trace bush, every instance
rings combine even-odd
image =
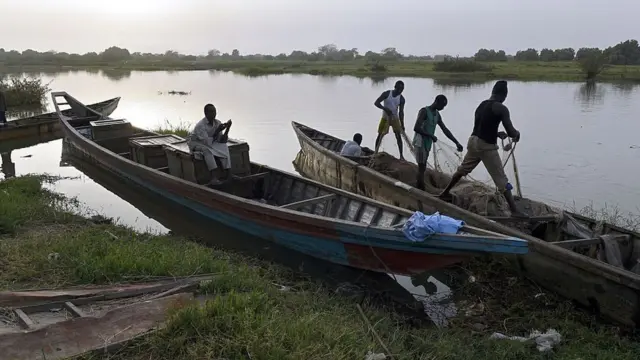
[[[466,59],[455,57],[457,58],[445,58],[444,61],[438,62],[433,66],[434,71],[445,72],[485,72],[492,71],[493,67],[489,65],[483,64],[471,59]]]
[[[25,106],[42,105],[45,99],[46,94],[50,91],[48,84],[43,84],[42,80],[38,78],[23,78],[15,76],[8,79],[0,79],[0,91],[4,91],[7,104],[8,107],[17,106]]]

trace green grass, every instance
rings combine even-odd
[[[261,76],[275,74],[295,73],[325,76],[335,76],[348,75],[360,77],[423,77],[439,79],[460,79],[475,80],[506,79],[529,81],[585,81],[585,76],[577,62],[528,62],[514,61],[490,63],[480,63],[470,71],[466,67],[459,71],[439,71],[434,67],[437,63],[433,61],[415,61],[407,60],[384,62],[376,64],[361,60],[335,62],[323,61],[313,62],[286,60],[200,60],[192,62],[180,61],[150,62],[105,63],[98,65],[76,66],[72,67],[64,66],[55,67],[49,66],[27,66],[6,68],[11,71],[56,70],[85,69],[85,70],[106,69],[125,71],[138,70],[146,71],[163,70],[211,70],[230,71],[249,76]],[[603,81],[623,81],[640,82],[640,66],[608,66],[596,79]]]
[[[0,213],[3,225],[0,236],[0,289],[7,289],[114,283],[160,276],[216,274],[215,278],[201,290],[211,298],[202,306],[195,304],[172,310],[166,328],[139,340],[111,355],[100,354],[88,355],[84,359],[362,359],[368,351],[385,352],[359,311],[353,298],[338,295],[321,284],[273,264],[202,246],[178,237],[142,234],[118,225],[98,225],[71,213],[78,204],[42,188],[42,181],[53,181],[47,177],[25,176],[0,182]],[[548,355],[540,355],[532,344],[487,339],[494,330],[520,336],[532,329],[556,328],[564,337],[563,342],[554,350],[553,359],[636,359],[640,349],[640,344],[618,335],[615,328],[596,324],[590,316],[574,310],[569,303],[549,295],[534,297],[539,290],[510,272],[501,263],[479,260],[465,265],[462,274],[473,273],[479,281],[461,286],[460,292],[468,303],[484,303],[483,314],[453,319],[450,326],[444,329],[410,325],[406,318],[380,305],[374,306],[365,299],[361,304],[366,318],[396,359],[548,359]],[[289,290],[283,292],[277,284],[286,285]],[[483,329],[477,330],[477,323],[483,324]]]
[[[159,125],[150,131],[152,131],[161,134],[173,134],[182,137],[186,138],[190,131],[190,124],[181,122],[175,125],[171,124],[168,120],[165,120],[165,125]]]
[[[8,108],[14,107],[35,106],[42,105],[45,99],[45,96],[49,90],[48,84],[44,84],[40,78],[30,78],[12,77],[8,79],[5,79],[0,76],[0,91],[3,91],[5,95],[7,106]]]

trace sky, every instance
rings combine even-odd
[[[0,0],[0,47],[22,51],[30,48],[39,51],[51,50],[82,53],[92,51],[99,52],[110,46],[124,47],[133,52],[162,52],[169,50],[192,54],[205,54],[211,48],[230,53],[235,47],[242,53],[261,53],[268,54],[289,53],[293,50],[313,51],[319,46],[332,43],[342,48],[358,48],[361,53],[394,47],[403,54],[425,55],[430,54],[473,55],[478,48],[502,49],[509,53],[528,48],[605,47],[631,38],[640,39],[640,31],[636,16],[640,11],[640,1],[633,0],[383,0],[76,0]]]

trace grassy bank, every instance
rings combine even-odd
[[[105,63],[93,65],[68,67],[63,65],[54,69],[81,69],[140,70],[144,71],[163,70],[210,70],[231,71],[249,76],[257,76],[273,74],[306,74],[330,76],[350,75],[361,77],[421,77],[441,79],[489,80],[496,79],[555,81],[584,81],[585,75],[576,62],[526,62],[514,61],[486,63],[471,69],[467,68],[456,68],[436,67],[437,62],[404,60],[373,64],[364,60],[342,61],[323,61],[311,62],[288,60],[200,60],[189,62],[185,61],[141,62],[130,61],[125,63]],[[621,81],[640,82],[640,66],[608,66],[597,78],[602,81]],[[17,71],[52,70],[53,66],[40,66],[11,67],[6,70]]]
[[[590,317],[574,310],[569,303],[558,300],[552,295],[536,296],[539,290],[512,274],[498,263],[489,266],[481,261],[465,265],[463,273],[472,272],[478,281],[463,287],[467,303],[474,306],[475,314],[454,319],[447,329],[411,326],[404,318],[388,309],[362,302],[364,318],[352,299],[338,295],[320,284],[275,265],[247,258],[231,253],[204,247],[177,237],[142,234],[120,226],[94,223],[70,213],[76,203],[43,189],[42,182],[47,178],[28,176],[0,182],[0,288],[10,289],[124,282],[154,276],[172,276],[214,273],[218,275],[205,289],[212,298],[202,307],[194,305],[172,312],[167,328],[134,343],[113,355],[97,355],[90,358],[136,359],[364,359],[368,351],[379,353],[386,352],[380,342],[398,359],[543,359],[533,345],[503,340],[489,340],[489,335],[495,331],[520,336],[533,329],[556,328],[563,336],[563,342],[554,351],[554,359],[636,359],[640,345],[619,336],[614,328],[596,325]],[[381,338],[379,342],[369,327],[367,320]],[[290,290],[282,291],[279,285],[286,285]]]
[[[13,77],[7,79],[0,78],[0,91],[4,92],[8,108],[12,111],[11,107],[40,106],[44,102],[46,94],[50,90],[47,84],[44,84],[40,78],[29,78]]]

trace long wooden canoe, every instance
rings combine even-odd
[[[47,113],[9,121],[5,127],[0,127],[0,142],[4,142],[10,140],[45,136],[49,135],[60,134],[61,128],[58,118],[55,112]],[[107,116],[111,115],[119,105],[120,97],[114,98],[90,105],[88,107],[98,112]]]
[[[87,108],[65,92],[55,92],[52,96],[65,136],[69,153],[83,161],[96,164],[106,171],[151,191],[174,203],[203,215],[213,224],[222,224],[256,237],[273,242],[298,252],[335,263],[373,271],[413,274],[459,262],[473,255],[492,253],[527,253],[527,241],[472,227],[464,227],[456,234],[435,234],[415,243],[405,238],[400,226],[411,216],[412,212],[321,184],[317,182],[258,164],[246,162],[247,168],[243,167],[248,156],[248,145],[230,140],[229,145],[234,166],[231,170],[239,176],[216,189],[199,184],[198,178],[191,182],[175,175],[190,179],[190,171],[183,171],[195,163],[194,155],[182,147],[185,141],[174,135],[161,135],[135,128],[124,120],[110,119]],[[139,145],[157,150],[161,141],[165,155],[152,157]],[[66,116],[60,111],[59,98],[71,107]],[[174,167],[179,158],[189,160]],[[244,147],[247,152],[235,152]]]
[[[531,228],[547,230],[536,232],[542,239],[524,232],[512,222],[501,223],[504,219],[492,220],[443,201],[434,195],[376,171],[368,167],[370,157],[348,158],[339,154],[345,141],[293,121],[292,125],[301,147],[294,164],[301,174],[317,181],[404,208],[429,212],[439,211],[443,214],[463,220],[470,225],[528,240],[531,251],[526,255],[512,259],[522,272],[542,286],[568,298],[572,299],[619,323],[636,327],[640,325],[640,275],[630,271],[637,264],[640,247],[640,234],[613,225],[595,221],[576,214],[564,213],[554,214],[551,219],[564,219],[559,224],[556,220],[552,220]],[[583,254],[605,252],[605,245],[609,250],[618,251],[625,267],[618,267]],[[566,233],[566,224],[592,231],[590,238],[579,239]]]

